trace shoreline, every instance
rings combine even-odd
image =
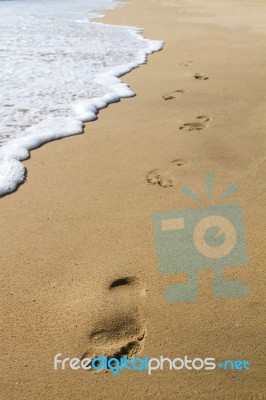
[[[72,93],[72,102],[69,95],[67,100],[60,105],[64,111],[64,115],[60,116],[51,111],[49,115],[45,109],[48,99],[51,107],[53,101],[47,91],[43,95],[41,103],[37,108],[40,118],[39,122],[32,123],[33,116],[31,107],[24,109],[12,109],[12,116],[3,112],[4,120],[12,118],[16,120],[18,112],[23,112],[28,115],[27,120],[20,123],[27,127],[24,132],[10,134],[10,138],[0,149],[0,198],[17,190],[21,184],[25,183],[27,175],[23,162],[30,158],[30,152],[39,148],[47,143],[67,137],[84,133],[85,123],[96,120],[100,110],[113,103],[119,102],[123,98],[134,97],[134,92],[124,83],[118,79],[146,62],[148,55],[161,50],[163,45],[162,41],[153,41],[143,38],[139,30],[133,27],[125,27],[117,25],[105,24],[101,22],[90,22],[94,19],[98,19],[102,16],[91,10],[91,15],[88,21],[91,30],[101,24],[103,36],[105,34],[108,42],[110,34],[114,36],[112,44],[120,45],[120,57],[124,61],[119,64],[117,60],[110,60],[106,51],[102,56],[102,61],[97,70],[89,64],[86,70],[87,76],[80,87],[76,82],[80,82],[79,76],[86,66],[80,65],[79,74],[75,75],[75,68],[70,72],[74,75],[71,88],[66,80],[63,86],[61,80],[57,80],[57,90],[63,98],[65,93]],[[86,84],[89,89],[86,99],[79,96],[79,92]],[[32,104],[34,94],[29,88],[28,95]],[[129,43],[131,47],[131,58],[127,55]],[[44,65],[43,76],[49,79]],[[99,46],[110,46],[110,44],[98,42]],[[108,70],[103,67],[107,63],[111,64]],[[67,63],[67,59],[61,59],[61,63]],[[80,54],[80,60],[87,55]],[[93,71],[93,79],[91,79],[91,67]],[[55,76],[59,73],[55,67]],[[5,131],[8,125],[2,127]],[[46,115],[42,120],[41,114]],[[79,47],[75,41],[73,45]],[[3,106],[9,109],[10,105]],[[93,92],[95,97],[90,97]],[[106,29],[108,29],[108,35],[106,35]],[[80,40],[84,39],[80,34]],[[97,89],[97,85],[103,89]],[[59,45],[59,56],[61,50]],[[16,55],[16,48],[13,49]]]
[[[145,2],[134,0],[130,4],[108,11],[102,22],[144,27],[144,37],[165,41],[164,51],[150,55],[148,63],[121,77],[138,96],[122,100],[115,106],[102,109],[98,120],[86,124],[85,133],[47,144],[31,154],[31,159],[24,163],[31,168],[27,182],[16,192],[1,199],[2,278],[1,283],[4,323],[1,327],[4,363],[2,393],[7,399],[96,399],[139,398],[188,399],[263,398],[263,311],[265,240],[262,234],[265,215],[265,157],[264,152],[266,119],[265,112],[265,58],[264,54],[266,30],[261,30],[261,17],[265,9],[260,1],[253,2],[203,1],[199,7],[189,1],[156,0]],[[237,182],[240,190],[230,198],[230,203],[242,203],[249,258],[247,266],[236,266],[224,269],[226,279],[240,279],[247,285],[249,292],[246,298],[214,298],[213,293],[213,278],[210,270],[199,271],[199,301],[195,303],[165,302],[163,293],[167,286],[186,281],[186,274],[161,275],[158,269],[151,217],[157,212],[195,208],[197,204],[182,194],[181,189],[186,184],[204,199],[204,175],[207,171],[215,174],[214,200],[232,183]],[[129,352],[130,345],[139,357],[215,357],[218,361],[244,359],[250,362],[253,371],[158,371],[150,376],[139,372],[122,371],[116,378],[109,373],[90,374],[84,371],[53,371],[53,358],[58,352],[68,357],[81,357],[85,354],[113,354],[122,348]]]

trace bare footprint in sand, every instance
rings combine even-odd
[[[172,92],[166,94],[161,97],[165,100],[170,100],[174,99],[178,96],[185,93],[186,91],[183,89],[179,89],[177,90],[176,90]]]
[[[156,169],[149,172],[146,177],[148,183],[154,185],[158,185],[165,188],[170,187],[172,187],[174,183],[174,173],[176,168],[179,168],[189,163],[186,160],[182,159],[175,159],[164,169]]]
[[[182,66],[189,67],[194,63],[192,62],[194,61],[190,60],[182,63],[179,64]]]
[[[179,127],[180,130],[195,131],[202,130],[207,127],[210,120],[211,119],[207,116],[202,115],[197,117],[195,122],[192,122],[186,123]]]
[[[110,297],[110,301],[108,301],[106,309],[94,328],[88,335],[88,348],[81,358],[89,358],[93,360],[97,357],[105,356],[108,359],[114,358],[119,359],[124,356],[131,359],[138,355],[143,349],[146,333],[146,328],[139,304],[142,296],[146,293],[145,285],[137,277],[121,277],[109,283],[108,292],[108,297]]]
[[[197,80],[208,80],[209,78],[209,77],[202,75],[198,73],[195,73],[194,78]]]
[[[174,186],[173,185],[173,177],[169,171],[161,169],[157,169],[150,171],[146,177],[147,180],[149,184],[156,185],[158,185],[165,188]]]

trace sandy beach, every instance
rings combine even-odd
[[[101,110],[97,121],[86,124],[84,134],[49,143],[33,152],[25,164],[28,172],[26,181],[16,192],[2,198],[0,203],[1,225],[1,367],[0,397],[7,400],[40,399],[50,400],[117,399],[240,399],[265,400],[265,249],[266,185],[265,180],[266,78],[265,27],[266,3],[262,0],[133,0],[129,4],[108,12],[101,22],[142,27],[147,38],[165,41],[164,50],[149,56],[147,63],[122,78],[137,95]],[[228,199],[228,203],[242,203],[249,260],[246,265],[236,265],[225,269],[225,278],[242,280],[249,289],[246,297],[220,298],[213,296],[213,277],[211,269],[199,272],[199,302],[166,302],[163,291],[169,286],[187,281],[186,273],[163,275],[159,273],[152,223],[153,213],[195,208],[199,205],[180,191],[185,184],[206,200],[204,175],[207,171],[215,174],[213,198],[217,198],[235,181],[240,189]],[[54,356],[62,353],[62,358],[122,354],[141,357],[198,358],[212,357],[218,360],[249,360],[250,370],[158,370],[149,375],[144,371],[122,371],[118,374],[54,368]]]

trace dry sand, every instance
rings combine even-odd
[[[15,193],[1,199],[1,315],[4,321],[1,326],[2,363],[0,399],[65,399],[242,399],[265,399],[263,345],[264,341],[263,308],[265,253],[265,135],[266,119],[265,106],[266,80],[265,27],[266,1],[174,0],[133,0],[131,4],[109,12],[104,21],[144,27],[145,37],[165,40],[164,50],[151,56],[148,63],[123,78],[138,95],[101,111],[98,121],[87,124],[85,134],[48,144],[33,152],[26,164],[28,171],[27,182]],[[250,293],[244,298],[214,298],[212,292],[212,271],[201,271],[199,280],[200,298],[198,303],[164,302],[163,291],[168,285],[186,281],[186,275],[160,275],[156,258],[152,226],[153,212],[192,208],[198,205],[180,192],[185,183],[204,196],[204,175],[208,170],[216,174],[215,198],[235,180],[241,189],[228,202],[241,202],[245,211],[245,226],[249,255],[249,265],[226,269],[226,277],[240,279],[247,284]],[[251,363],[251,371],[158,371],[149,376],[144,372],[123,371],[117,375],[79,371],[53,371],[53,356],[60,352],[65,357],[80,357],[84,354],[112,354],[123,346],[141,356],[158,357],[213,357],[218,360],[245,359]],[[208,79],[196,79],[195,73]]]

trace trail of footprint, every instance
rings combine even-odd
[[[98,357],[104,356],[108,359],[115,358],[119,359],[126,355],[130,360],[140,353],[143,349],[146,333],[146,327],[140,311],[139,305],[135,302],[137,297],[139,301],[139,296],[145,294],[146,290],[144,285],[137,277],[121,277],[111,282],[108,288],[108,292],[109,296],[116,296],[116,306],[119,305],[113,310],[108,308],[106,317],[101,319],[97,326],[88,334],[89,346],[90,348],[83,354],[82,359],[87,358],[94,359]],[[126,301],[132,293],[132,298],[130,298],[129,307],[125,307]],[[137,290],[138,296],[136,294]]]
[[[181,130],[194,131],[201,130],[207,127],[210,120],[211,119],[207,116],[202,115],[197,117],[196,118],[197,121],[183,124],[183,125],[178,128]]]
[[[176,90],[172,92],[166,94],[161,97],[165,100],[170,100],[175,99],[178,95],[183,94],[186,92],[184,89],[179,89],[177,90]]]
[[[197,80],[208,80],[209,78],[209,77],[202,75],[198,73],[195,73],[194,78]]]
[[[156,169],[151,171],[147,174],[146,179],[148,183],[154,185],[158,185],[165,188],[170,187],[172,187],[174,182],[174,173],[175,169],[183,166],[189,163],[186,160],[182,159],[176,159],[171,162],[170,163],[166,169]]]

